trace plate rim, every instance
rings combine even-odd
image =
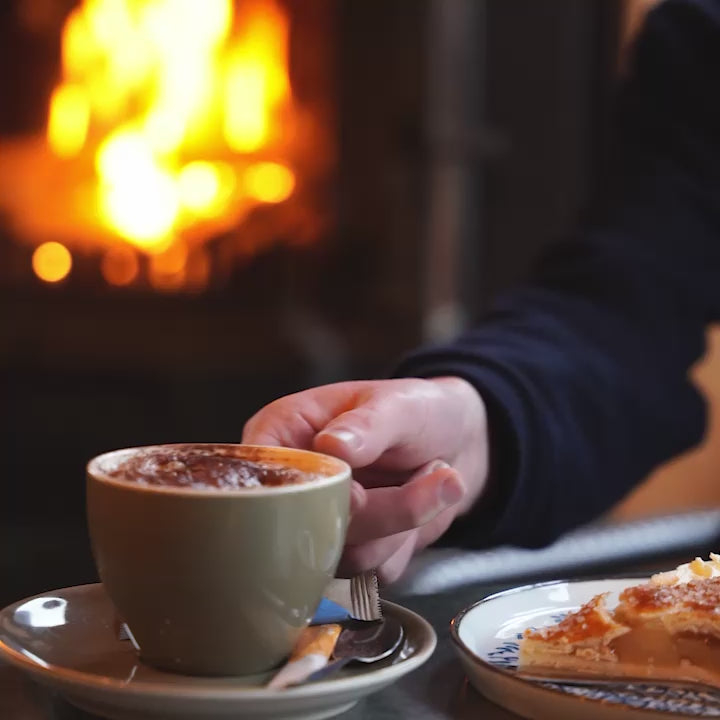
[[[69,694],[76,694],[80,690],[113,695],[121,694],[126,698],[159,698],[171,695],[175,698],[187,701],[252,702],[311,699],[324,696],[330,698],[336,695],[385,685],[420,667],[431,657],[437,646],[437,633],[429,622],[419,614],[397,603],[381,599],[383,607],[399,615],[401,619],[408,618],[421,629],[423,641],[415,653],[401,662],[374,670],[368,669],[362,674],[349,677],[338,677],[288,688],[281,691],[271,690],[264,687],[197,687],[178,685],[168,686],[152,680],[143,685],[134,685],[100,675],[55,665],[42,665],[13,648],[0,639],[0,659],[25,672],[42,684],[54,687]],[[25,602],[57,593],[101,590],[102,582],[82,584],[50,590],[19,600],[1,609],[0,616]]]
[[[539,683],[532,683],[518,676],[506,669],[492,664],[472,651],[459,637],[459,627],[464,617],[479,606],[500,598],[548,587],[564,585],[578,585],[582,583],[630,582],[647,581],[650,576],[641,576],[631,577],[590,578],[582,579],[560,579],[527,584],[502,590],[491,594],[461,609],[450,621],[450,635],[455,648],[469,660],[486,671],[505,682],[519,683],[525,688],[532,688],[533,692],[543,693],[554,699],[569,697],[567,694]],[[609,708],[627,711],[627,706],[623,704],[610,704],[600,699],[584,698],[577,698],[578,701],[600,703]],[[668,720],[673,717],[672,713],[667,713]]]

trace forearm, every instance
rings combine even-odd
[[[479,328],[448,346],[417,352],[397,368],[400,375],[455,374],[472,382],[487,405],[490,444],[490,478],[486,495],[456,531],[466,544],[512,542],[533,545],[544,544],[567,529],[602,514],[661,463],[700,441],[705,427],[705,404],[687,376],[691,366],[703,354],[705,324],[720,317],[720,99],[714,88],[720,69],[720,2],[716,0],[669,0],[652,14],[638,44],[636,60],[620,104],[618,135],[621,158],[615,176],[616,194],[601,221],[579,231],[573,242],[555,248],[541,263],[526,284],[503,299]]]
[[[555,308],[553,298],[543,300],[539,289],[533,303],[527,296],[511,298],[498,317],[450,346],[416,354],[398,369],[401,374],[427,375],[454,373],[471,381],[486,404],[489,430],[489,477],[486,494],[467,521],[459,523],[456,539],[470,545],[509,543],[541,546],[566,530],[598,516],[620,499],[655,466],[698,442],[703,433],[705,414],[703,402],[680,365],[661,357],[666,348],[662,337],[653,345],[629,327],[621,334],[610,319],[601,320],[586,308],[574,314]],[[695,337],[680,340],[686,346],[694,345],[699,356],[702,346],[702,329],[698,324]]]

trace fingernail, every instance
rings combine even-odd
[[[445,479],[442,484],[439,492],[440,500],[445,507],[449,507],[459,502],[465,496],[465,488],[458,476],[454,475]]]
[[[351,488],[351,511],[355,512],[361,509],[365,505],[366,499],[366,491],[358,482],[353,481]]]
[[[344,429],[336,429],[322,430],[318,435],[330,436],[350,449],[357,449],[361,446],[361,441],[358,435],[352,431]]]
[[[446,469],[450,467],[448,463],[442,460],[438,459],[429,464],[424,474],[428,475],[442,469]]]

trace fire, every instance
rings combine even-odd
[[[70,84],[65,84],[57,88],[51,96],[48,126],[48,144],[55,154],[62,158],[68,158],[76,156],[82,149],[86,141],[90,117],[90,109],[87,96],[83,88]]]
[[[120,287],[135,282],[145,267],[148,280],[159,289],[199,288],[209,280],[212,260],[201,247],[214,236],[235,227],[255,205],[288,201],[297,187],[291,144],[297,141],[297,114],[288,72],[288,18],[277,0],[85,0],[68,15],[62,30],[62,78],[50,97],[43,160],[34,146],[35,164],[44,168],[23,185],[23,173],[18,174],[18,187],[4,192],[21,211],[17,222],[36,245],[43,241],[54,243],[54,260],[40,260],[40,245],[32,265],[39,278],[53,282],[71,271],[71,251],[101,253],[100,271],[107,283]],[[26,206],[41,196],[38,177],[53,187],[54,201],[48,203],[42,218],[31,218]],[[67,255],[67,262],[59,260],[58,241]],[[17,152],[20,160],[31,152],[27,149]]]
[[[286,199],[292,193],[294,186],[294,176],[286,167],[275,163],[258,163],[249,167],[245,174],[245,182],[248,195],[262,202],[280,202]]]

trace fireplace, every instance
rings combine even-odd
[[[407,0],[385,11],[332,0],[220,0],[204,3],[167,0],[14,0],[0,9],[0,91],[0,394],[3,398],[2,473],[8,480],[0,507],[1,525],[25,528],[83,527],[84,461],[97,452],[128,445],[187,440],[238,441],[244,421],[258,408],[278,396],[319,383],[386,372],[391,359],[418,341],[421,327],[416,207],[421,193],[419,146],[422,18]],[[171,25],[162,11],[181,16],[180,31],[205,33],[192,49],[165,36]],[[139,57],[112,57],[127,44]],[[131,14],[144,7],[157,10],[157,18]]]
[[[3,167],[0,202],[13,243],[27,246],[32,272],[41,282],[105,286],[163,293],[195,293],[225,285],[235,268],[273,243],[300,245],[317,241],[328,218],[325,188],[333,168],[334,142],[330,114],[330,45],[315,37],[324,24],[311,22],[329,8],[315,1],[313,11],[294,18],[278,0],[213,0],[203,3],[174,0],[141,3],[110,0],[85,0],[66,14],[60,32],[60,60],[41,130],[2,141]],[[23,282],[22,261],[5,267],[5,282]]]
[[[540,244],[570,221],[589,188],[600,123],[586,108],[602,108],[605,75],[598,58],[607,51],[612,30],[596,20],[617,3],[516,0],[134,0],[11,0],[0,5],[0,393],[2,404],[0,528],[15,527],[20,542],[75,532],[89,569],[83,526],[83,461],[98,452],[126,445],[185,440],[237,441],[244,421],[261,405],[283,394],[323,382],[385,374],[397,356],[422,340],[443,338],[481,314],[491,292],[512,281]],[[517,24],[518,12],[531,19],[527,28]],[[183,41],[167,36],[176,23]],[[39,539],[41,555],[54,545]]]

